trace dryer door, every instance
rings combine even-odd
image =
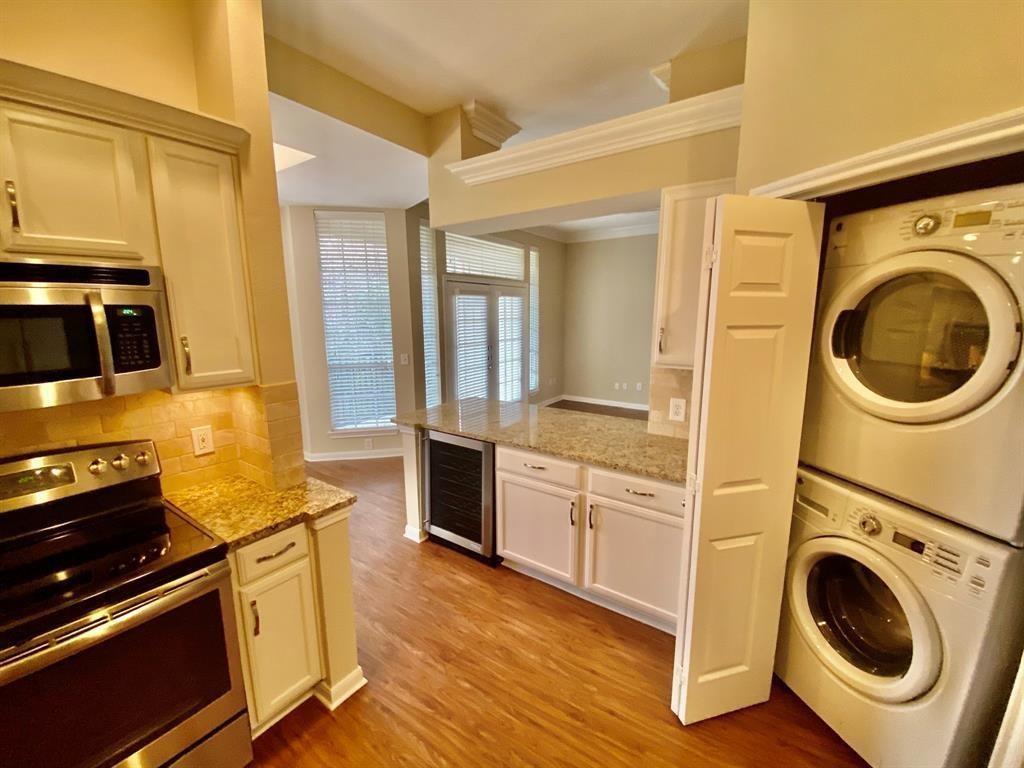
[[[809,540],[797,548],[790,558],[787,593],[791,615],[801,634],[824,665],[841,680],[855,690],[878,701],[896,703],[913,700],[931,689],[939,675],[942,661],[941,641],[934,618],[924,599],[905,574],[881,554],[852,539],[827,536]]]
[[[1013,368],[1020,350],[1020,316],[1012,292],[997,274],[975,258],[947,251],[919,251],[892,256],[858,273],[837,294],[823,315],[819,345],[825,368],[833,384],[862,410],[887,420],[908,423],[931,423],[952,419],[979,406],[997,392]]]

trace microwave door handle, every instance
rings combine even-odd
[[[105,309],[101,295],[98,291],[86,291],[86,298],[91,311],[94,324],[100,361],[101,381],[101,390],[104,395],[109,396],[116,394],[115,374],[110,334]]]

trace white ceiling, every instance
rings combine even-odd
[[[529,228],[529,232],[565,243],[587,242],[592,241],[654,234],[658,233],[659,213],[658,209],[649,211],[627,212],[561,222],[554,224]]]
[[[524,129],[509,144],[538,138],[667,103],[667,95],[652,79],[648,70],[686,49],[708,47],[746,34],[747,0],[494,0],[485,3],[460,0],[263,0],[265,32],[428,115],[475,98],[501,110]]]
[[[322,205],[382,208],[409,208],[428,197],[427,158],[314,110],[271,93],[270,102],[274,142],[315,156],[277,173],[279,199],[282,204]]]

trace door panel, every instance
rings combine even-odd
[[[677,688],[673,706],[685,724],[766,700],[769,696],[782,593],[809,353],[824,206],[788,200],[758,199],[727,195],[709,203],[707,232],[712,232],[711,255],[704,278],[694,395],[697,405],[691,419],[688,490],[694,495],[694,555],[680,614],[686,617],[677,641]]]
[[[592,592],[666,620],[675,620],[678,608],[679,572],[683,556],[685,522],[682,518],[589,497],[585,522],[586,542],[584,586]]]
[[[497,547],[499,555],[568,583],[576,583],[578,541],[579,495],[575,492],[497,472]]]

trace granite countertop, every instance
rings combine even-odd
[[[474,398],[456,401],[399,415],[393,421],[399,425],[429,429],[542,453],[583,463],[677,483],[685,483],[688,440],[648,433],[646,421],[531,405]]]
[[[168,501],[227,542],[231,551],[298,523],[317,518],[353,505],[357,498],[354,494],[313,478],[308,478],[303,483],[278,491],[272,490],[241,476],[232,476],[167,494]]]

